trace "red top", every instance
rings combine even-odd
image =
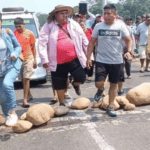
[[[60,28],[59,29],[57,44],[57,64],[62,64],[67,62],[71,62],[73,59],[77,58],[77,56],[73,42],[65,32]],[[67,24],[63,24],[62,27],[62,28],[68,32],[67,28]]]
[[[92,28],[88,28],[88,29],[83,32],[87,35],[86,36],[90,42],[93,30]]]

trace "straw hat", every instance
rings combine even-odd
[[[50,12],[48,18],[47,19],[48,23],[49,23],[54,20],[55,13],[60,11],[64,11],[67,10],[69,15],[70,16],[73,12],[73,8],[69,6],[59,5],[57,5],[54,10]]]

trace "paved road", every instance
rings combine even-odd
[[[81,111],[77,110],[70,110],[69,114],[63,117],[53,118],[51,122],[44,126],[37,128],[35,128],[26,133],[22,134],[17,134],[12,132],[11,128],[7,128],[4,126],[0,126],[0,150],[142,150],[150,150],[150,144],[149,140],[150,134],[150,105],[145,106],[137,107],[134,111],[125,111],[121,109],[117,111],[118,117],[116,118],[111,118],[107,116],[103,110],[90,108]],[[132,79],[127,79],[124,85],[124,88],[126,92],[130,89],[144,82],[150,82],[150,73],[139,73],[139,63],[133,61],[132,66]],[[49,103],[49,101],[52,96],[51,83],[49,82],[43,85],[32,85],[31,91],[34,96],[34,99],[31,104],[34,105],[34,104],[43,102],[45,103]],[[93,97],[96,91],[93,80],[92,82],[82,85],[82,96],[86,97],[93,101]],[[17,112],[19,116],[28,109],[21,108],[23,94],[21,86],[17,86],[16,92],[17,96]],[[73,89],[71,88],[69,91],[73,98],[78,98]],[[71,99],[65,102],[69,106],[74,99]]]

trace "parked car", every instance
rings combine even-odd
[[[37,56],[37,61],[38,67],[35,69],[33,69],[33,73],[31,77],[31,81],[38,81],[40,84],[45,83],[47,82],[46,77],[47,77],[47,73],[45,69],[43,68],[41,64],[41,60],[38,54],[38,49],[37,42],[38,44],[39,33],[40,25],[38,19],[35,14],[34,12],[24,11],[24,8],[22,7],[10,7],[8,8],[3,8],[2,11],[2,16],[3,22],[2,27],[6,28],[10,28],[13,32],[15,30],[14,21],[15,18],[20,17],[24,19],[25,27],[27,29],[31,30],[34,34],[36,38],[36,42]],[[19,80],[17,77],[16,82],[19,82]]]

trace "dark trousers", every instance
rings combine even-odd
[[[90,69],[85,68],[85,72],[87,76],[88,74],[88,77],[92,77],[93,76],[94,66],[94,61],[92,61],[92,67],[91,65]]]
[[[131,61],[128,61],[127,58],[124,58],[125,68],[127,76],[130,76],[131,74]]]

